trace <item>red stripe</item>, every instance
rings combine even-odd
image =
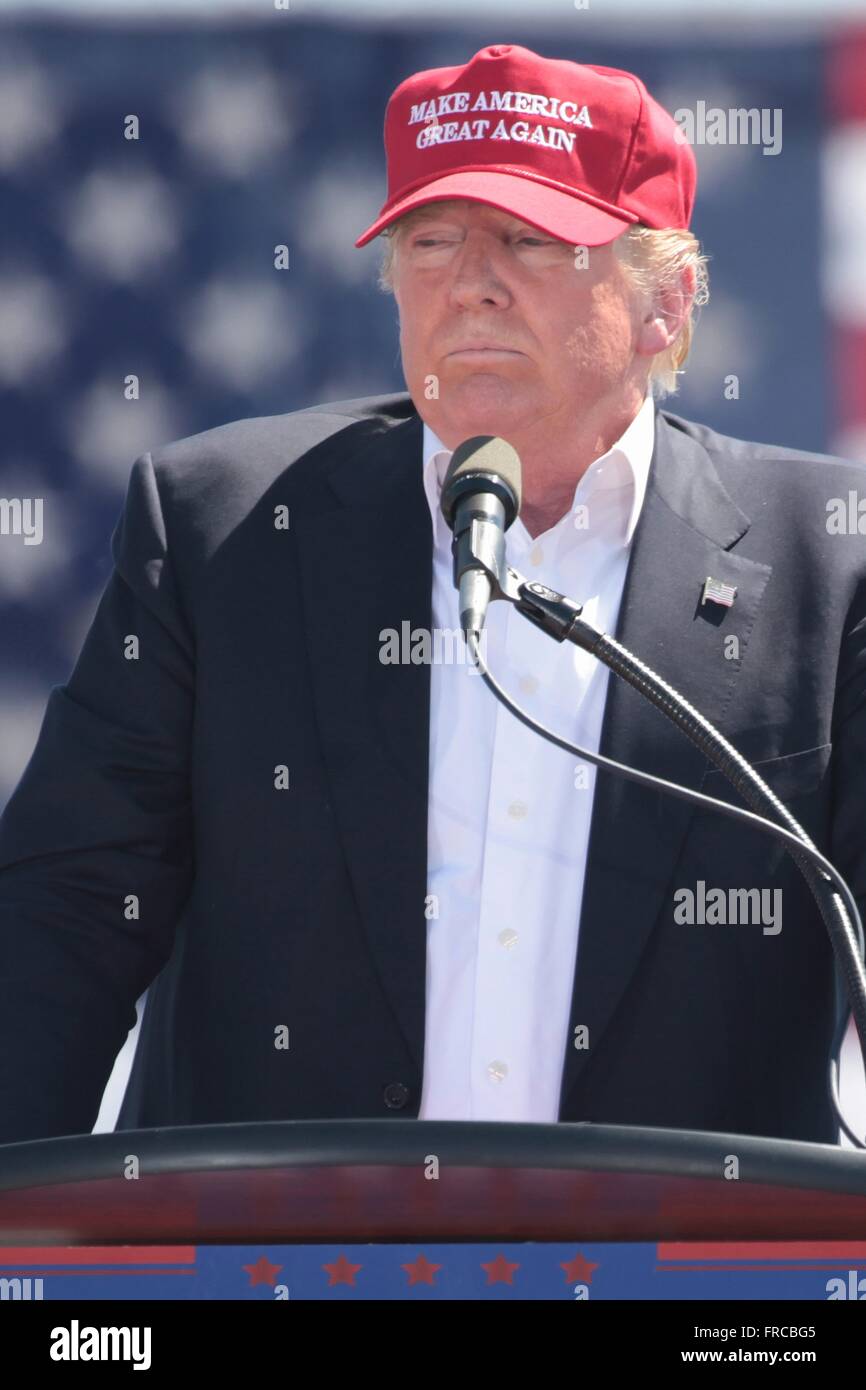
[[[831,120],[837,123],[866,120],[866,82],[863,75],[866,70],[866,27],[861,26],[837,31],[828,47],[825,86],[827,107]]]
[[[730,1264],[717,1264],[656,1266],[654,1273],[668,1273],[693,1272],[708,1273],[731,1272],[739,1274],[755,1272],[759,1273],[774,1272],[805,1272],[814,1273],[825,1272],[838,1273],[844,1266],[839,1264],[825,1265],[803,1265],[787,1263],[789,1264],[762,1264],[756,1265]]]
[[[140,1268],[115,1266],[103,1268],[95,1267],[82,1268],[68,1267],[60,1268],[55,1266],[41,1267],[30,1265],[20,1268],[3,1268],[3,1277],[37,1277],[54,1279],[65,1277],[81,1278],[86,1277],[137,1277],[196,1276],[199,1271],[194,1267],[172,1267],[162,1268],[150,1266]]]
[[[33,1247],[0,1247],[0,1269],[10,1265],[91,1265],[96,1264],[105,1266],[158,1264],[163,1265],[194,1264],[196,1259],[196,1247],[188,1246],[127,1246],[57,1247],[37,1246]]]
[[[694,1242],[660,1242],[657,1247],[657,1257],[660,1261],[671,1260],[690,1261],[714,1261],[807,1260],[866,1261],[866,1242],[848,1241],[790,1241]]]

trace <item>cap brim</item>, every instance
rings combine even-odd
[[[635,214],[610,212],[587,201],[579,194],[567,193],[528,177],[495,171],[475,171],[455,172],[431,181],[400,200],[380,215],[353,244],[361,248],[399,217],[421,205],[449,199],[467,199],[489,205],[518,218],[559,239],[574,245],[597,246],[611,242],[639,219]]]

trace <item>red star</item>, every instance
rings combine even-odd
[[[499,1254],[494,1261],[487,1263],[482,1263],[481,1267],[486,1270],[488,1276],[487,1285],[500,1282],[512,1284],[513,1271],[520,1267],[518,1263],[509,1263],[502,1254]]]
[[[326,1264],[321,1267],[329,1273],[329,1287],[339,1284],[345,1284],[355,1287],[354,1275],[363,1267],[359,1265],[352,1265],[345,1256],[341,1253],[337,1261],[332,1264]]]
[[[413,1264],[403,1264],[403,1268],[409,1272],[409,1285],[420,1283],[434,1284],[433,1274],[443,1267],[437,1264],[431,1264],[421,1252]]]
[[[576,1282],[590,1284],[592,1280],[592,1272],[599,1267],[598,1263],[588,1262],[579,1252],[570,1262],[561,1262],[561,1266],[565,1271],[565,1280],[569,1283]]]
[[[246,1265],[242,1267],[250,1276],[250,1287],[255,1287],[260,1284],[274,1286],[276,1275],[284,1266],[270,1263],[265,1255],[262,1255],[254,1265]]]

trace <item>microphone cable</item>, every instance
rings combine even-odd
[[[518,705],[497,682],[482,657],[478,631],[470,629],[463,633],[474,662],[487,688],[517,719],[555,745],[599,767],[605,768],[639,784],[672,793],[684,800],[753,825],[783,842],[809,885],[830,935],[836,963],[850,989],[860,1045],[866,1071],[866,980],[863,927],[855,899],[846,881],[810,840],[805,831],[739,752],[678,692],[618,642],[579,619],[584,634],[578,642],[648,698],[712,760],[746,800],[769,806],[787,822],[788,828],[764,816],[584,749],[550,730]],[[866,1151],[866,1143],[849,1125],[842,1111],[839,1090],[840,1054],[852,1009],[843,1007],[835,1026],[829,1062],[828,1085],[830,1099],[840,1126],[855,1148]],[[575,641],[576,621],[568,635]]]

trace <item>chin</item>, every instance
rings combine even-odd
[[[527,404],[513,382],[499,375],[475,373],[470,380],[451,383],[449,388],[453,419],[481,418],[489,415],[503,415],[512,419],[525,412]]]

